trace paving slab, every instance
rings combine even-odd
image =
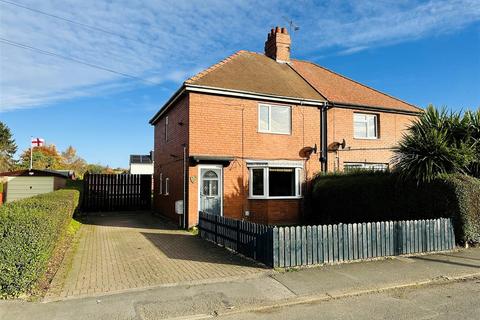
[[[52,283],[51,288],[45,297],[45,301],[92,295],[99,295],[163,285],[197,284],[213,281],[224,281],[238,277],[246,277],[269,271],[259,264],[241,257],[176,227],[148,213],[121,213],[90,216],[84,225],[80,228],[74,252],[64,262]]]

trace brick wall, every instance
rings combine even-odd
[[[343,171],[344,162],[356,162],[379,163],[389,164],[393,155],[392,149],[400,140],[404,131],[415,117],[410,115],[399,114],[380,112],[369,112],[349,109],[333,108],[328,111],[328,138],[329,144],[334,141],[341,142],[344,138],[346,142],[346,148],[337,153],[333,152],[329,152],[329,171],[333,171],[336,168]],[[353,117],[356,112],[360,113],[375,114],[378,116],[379,139],[360,139],[354,138],[354,134]]]
[[[304,160],[304,179],[307,183],[320,169],[318,154],[313,154],[310,159],[305,159],[299,154],[302,148],[316,144],[320,147],[319,111],[316,107],[292,105],[292,133],[288,135],[258,133],[258,105],[259,101],[194,93],[190,93],[166,114],[169,118],[169,141],[165,144],[164,137],[165,115],[155,126],[155,192],[154,201],[156,210],[174,219],[178,219],[174,212],[174,202],[183,198],[182,144],[188,144],[188,155],[230,156],[236,158],[224,170],[224,200],[223,205],[224,215],[235,218],[243,218],[264,223],[277,224],[291,224],[300,219],[302,212],[302,200],[257,200],[248,199],[248,183],[249,173],[245,160],[250,159],[279,160]],[[328,143],[345,139],[347,148],[337,153],[329,152],[329,170],[332,171],[337,165],[342,170],[344,162],[364,162],[389,163],[392,155],[391,147],[395,145],[401,137],[402,131],[414,117],[390,113],[378,113],[380,136],[375,140],[362,140],[353,138],[353,116],[354,110],[335,108],[328,111]],[[198,223],[198,198],[199,166],[189,166],[188,187],[188,197],[189,227]],[[158,178],[161,171],[165,182],[166,177],[170,177],[170,192],[168,196],[158,194]],[[246,210],[250,211],[250,218],[244,215]],[[183,126],[177,123],[182,122]]]
[[[175,201],[183,199],[183,144],[188,145],[188,126],[189,122],[188,113],[188,96],[185,96],[177,102],[175,108],[171,108],[154,126],[154,211],[170,218],[176,222],[179,218],[175,212]],[[165,123],[168,115],[168,140],[165,142]],[[165,196],[165,188],[166,178],[169,178],[169,193]],[[162,174],[162,194],[159,193],[160,187],[160,174]]]
[[[300,215],[301,200],[248,200],[248,178],[249,172],[245,162],[246,159],[286,160],[305,160],[304,172],[306,179],[310,179],[320,168],[318,158],[314,154],[310,160],[303,159],[300,155],[301,148],[308,146],[319,145],[319,111],[316,107],[292,106],[292,135],[285,135],[262,133],[257,132],[257,123],[258,101],[251,100],[200,94],[190,94],[190,131],[189,151],[191,155],[219,155],[236,157],[224,170],[224,215],[236,218],[244,218],[259,222],[270,223],[292,223],[296,221]],[[195,225],[198,220],[198,167],[190,167],[190,175],[195,182],[189,181],[189,193],[191,196],[189,206],[190,223]],[[245,210],[249,210],[251,214],[249,218],[244,216]]]

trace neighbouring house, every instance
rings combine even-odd
[[[145,155],[130,155],[129,168],[129,173],[132,174],[147,174],[152,175],[154,172],[153,151],[149,153],[151,154]]]
[[[183,214],[183,228],[197,225],[199,211],[270,224],[293,224],[302,218],[303,198],[309,187],[309,182],[316,173],[358,168],[383,170],[389,167],[393,148],[406,128],[422,110],[410,104],[350,79],[311,62],[290,58],[290,37],[285,28],[276,27],[268,34],[264,54],[241,50],[185,81],[150,121],[154,128],[154,208],[160,213],[178,221],[177,213]],[[185,206],[174,205],[178,200],[184,200]]]
[[[69,171],[41,170],[34,170],[22,170],[0,173],[0,183],[3,184],[3,194],[4,202],[10,202],[16,200],[54,191],[65,187],[67,180],[74,177],[73,172]]]

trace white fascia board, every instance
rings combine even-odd
[[[321,106],[325,105],[327,101],[316,100],[306,99],[301,99],[293,97],[280,96],[267,94],[257,93],[245,91],[203,86],[193,85],[186,85],[186,90],[191,92],[195,92],[213,94],[245,98],[255,99],[260,100],[264,100],[289,103],[301,105],[306,105]]]
[[[327,104],[327,101],[307,99],[301,99],[293,97],[280,96],[267,94],[257,93],[239,90],[235,90],[213,87],[186,84],[182,86],[152,118],[149,122],[150,124],[154,125],[157,120],[170,108],[185,91],[192,92],[211,94],[228,96],[242,98],[246,98],[267,101],[288,103],[300,105],[323,106]]]

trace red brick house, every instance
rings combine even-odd
[[[316,173],[354,168],[372,168],[383,169],[389,166],[393,147],[400,138],[404,129],[421,112],[419,108],[328,70],[314,63],[290,58],[290,38],[285,28],[276,28],[271,31],[265,44],[265,54],[240,51],[187,80],[182,85],[150,121],[154,128],[154,207],[160,213],[178,221],[186,228],[198,224],[198,211],[204,211],[240,219],[244,219],[271,224],[290,224],[299,220],[302,213],[302,200],[308,182]],[[175,204],[179,200],[185,200],[185,206],[176,215]]]

